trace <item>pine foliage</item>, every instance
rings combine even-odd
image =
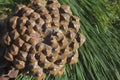
[[[73,65],[66,65],[66,69],[65,73],[61,77],[59,76],[54,77],[53,75],[49,75],[49,73],[45,79],[46,80],[120,80],[120,34],[120,25],[116,28],[115,25],[116,22],[120,24],[120,2],[119,0],[76,0],[59,0],[61,4],[66,4],[70,5],[72,10],[74,14],[80,17],[81,27],[80,32],[82,32],[86,37],[86,41],[83,47],[79,49],[79,61],[77,64]],[[8,5],[9,5],[6,7],[11,9],[17,3],[23,3],[25,4],[29,2],[29,0],[14,0],[0,0],[0,8],[0,12],[1,14],[5,12],[5,10],[1,7]],[[21,74],[15,79],[18,80],[33,80],[35,79],[31,76],[24,76]]]

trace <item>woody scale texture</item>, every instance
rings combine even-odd
[[[67,64],[73,64],[77,62],[78,60],[78,48],[85,42],[85,38],[84,35],[78,32],[80,28],[80,22],[78,17],[73,15],[72,14],[70,7],[67,5],[60,5],[58,1],[59,0],[46,0],[48,1],[42,0],[32,0],[27,6],[22,4],[18,4],[15,9],[13,15],[8,19],[6,23],[4,23],[4,33],[1,37],[1,45],[6,47],[5,48],[4,55],[3,55],[6,62],[11,64],[12,68],[8,72],[9,74],[11,70],[18,70],[24,74],[32,75],[36,77],[37,80],[41,80],[45,78],[46,74],[58,75],[62,75],[64,72],[64,65]],[[7,75],[4,73],[2,73],[2,75]],[[8,77],[11,77],[8,75],[7,73]]]

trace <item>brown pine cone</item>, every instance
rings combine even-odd
[[[42,80],[45,76],[46,74],[61,75],[64,73],[64,64],[68,63],[69,64],[73,64],[77,62],[78,60],[78,48],[84,43],[85,39],[85,37],[80,33],[78,33],[80,26],[79,18],[76,16],[72,15],[72,13],[69,6],[65,5],[60,5],[58,1],[56,0],[47,0],[49,1],[41,0],[32,0],[30,4],[28,6],[24,5],[21,4],[16,7],[14,15],[10,18],[6,27],[7,29],[6,33],[3,35],[2,40],[5,46],[6,46],[6,50],[4,56],[5,59],[13,63],[14,67],[22,71],[27,70],[26,72],[27,74],[31,74],[35,76],[37,80]]]

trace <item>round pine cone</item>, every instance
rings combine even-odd
[[[3,36],[3,42],[5,46],[6,44],[6,50],[4,56],[5,59],[12,62],[14,67],[26,73],[27,74],[31,74],[38,78],[36,79],[38,80],[42,80],[45,76],[46,74],[61,75],[64,73],[64,64],[69,63],[69,64],[73,64],[77,62],[78,60],[78,53],[77,49],[84,43],[85,39],[85,37],[80,33],[78,33],[80,27],[79,18],[73,15],[71,11],[69,6],[65,5],[60,5],[58,1],[56,0],[47,0],[49,1],[41,0],[32,0],[30,4],[28,6],[24,5],[21,4],[16,7],[14,15],[10,18],[7,24],[6,28],[6,32]]]

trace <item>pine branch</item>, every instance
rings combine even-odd
[[[66,65],[66,69],[65,73],[61,77],[57,76],[48,75],[45,79],[46,80],[119,80],[120,78],[120,44],[120,35],[119,37],[120,30],[118,29],[113,28],[113,26],[112,25],[114,20],[119,20],[120,18],[120,8],[119,3],[112,3],[112,4],[105,0],[96,0],[98,1],[90,0],[60,0],[61,5],[62,4],[66,4],[70,5],[72,10],[74,14],[80,17],[81,27],[80,31],[84,34],[85,34],[87,40],[86,41],[84,45],[84,46],[79,49],[79,61],[77,64],[73,65]],[[31,76],[24,76],[21,74],[15,79],[18,80],[33,80],[35,79]],[[0,1],[0,5],[6,4],[11,4],[15,5],[15,1],[14,3],[13,0],[9,0],[7,3]],[[17,0],[16,3],[26,3],[25,0],[19,1]],[[0,9],[1,13],[3,13],[3,10]],[[5,1],[7,0],[2,0]]]

